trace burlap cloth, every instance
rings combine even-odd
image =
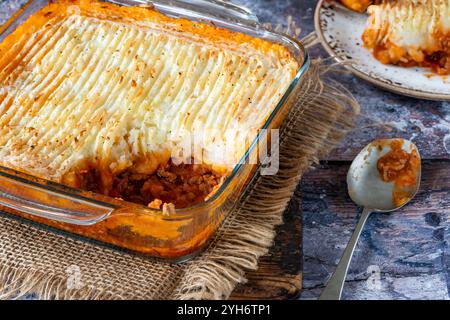
[[[238,283],[246,282],[245,272],[257,269],[259,257],[267,253],[273,241],[275,226],[282,224],[282,215],[302,175],[317,159],[330,151],[351,126],[353,117],[359,106],[347,91],[328,79],[327,74],[336,67],[316,59],[307,73],[302,89],[297,98],[297,103],[286,120],[280,132],[280,170],[276,176],[257,176],[252,185],[215,235],[207,248],[200,256],[181,264],[171,264],[156,262],[144,257],[123,252],[76,238],[65,236],[16,219],[6,214],[0,214],[0,299],[19,298],[32,294],[39,299],[216,299],[227,298]],[[288,33],[298,35],[299,29],[289,23]],[[310,38],[306,42],[314,45],[314,38]]]

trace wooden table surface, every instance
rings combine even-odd
[[[292,295],[296,283],[295,274],[303,267],[303,291],[300,299],[314,299],[318,297],[335,268],[356,224],[360,210],[347,196],[345,179],[351,160],[367,143],[377,138],[400,137],[413,140],[417,144],[423,158],[423,179],[419,195],[408,205],[395,213],[373,215],[368,222],[356,250],[343,293],[343,299],[448,299],[450,282],[450,250],[448,245],[450,220],[450,103],[425,101],[400,96],[383,91],[350,75],[337,75],[338,80],[347,86],[361,104],[362,114],[357,120],[356,128],[320,165],[305,176],[298,188],[297,193],[303,199],[294,201],[286,214],[287,224],[279,230],[280,234],[270,256],[263,259],[260,272],[252,273],[248,285],[238,289],[238,293],[259,294],[263,296]],[[302,29],[303,36],[313,31],[313,14],[317,0],[261,0],[257,1],[243,0],[233,0],[249,7],[265,22],[285,24],[289,14]],[[295,228],[295,222],[301,223],[303,230],[303,261],[297,262],[286,251],[295,251],[295,240],[285,235],[298,234]],[[312,56],[328,57],[324,50],[318,48],[311,51]],[[281,247],[285,250],[285,258],[279,258]],[[290,276],[283,276],[281,269]],[[266,276],[273,272],[271,277]]]
[[[362,114],[357,120],[356,128],[319,166],[304,177],[285,215],[286,224],[278,229],[277,241],[270,254],[262,259],[259,271],[249,274],[249,283],[236,289],[233,298],[295,298],[303,276],[303,289],[300,299],[313,299],[319,296],[336,265],[350,237],[360,211],[351,201],[346,192],[345,178],[350,162],[360,149],[375,138],[400,137],[413,140],[419,148],[423,159],[423,179],[420,192],[408,206],[394,213],[373,215],[364,230],[353,259],[343,294],[343,299],[449,299],[450,251],[448,246],[450,218],[450,103],[424,101],[408,98],[382,91],[350,75],[337,75],[338,79],[348,87],[361,104]],[[285,25],[289,14],[303,30],[302,36],[313,31],[313,14],[316,0],[232,0],[244,4],[255,12],[263,22]],[[0,23],[1,23],[26,0],[0,0]],[[321,48],[311,50],[312,57],[327,56]],[[303,246],[303,260],[301,254],[301,246]]]

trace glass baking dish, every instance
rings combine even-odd
[[[260,132],[234,169],[213,196],[197,205],[169,213],[118,199],[72,188],[0,166],[0,204],[3,211],[77,235],[167,261],[174,262],[184,261],[197,253],[203,248],[237,202],[257,170],[258,165],[249,163],[258,152],[257,144],[265,139]],[[299,64],[300,68],[289,87],[261,129],[272,129],[279,128],[295,102],[296,93],[300,88],[303,76],[309,66],[308,54],[299,42],[284,35],[269,31],[261,27],[256,16],[246,9],[233,4],[215,0],[199,0],[195,1],[177,0],[159,0],[155,1],[133,0],[110,0],[116,4],[130,6],[139,5],[153,6],[156,10],[173,17],[181,17],[213,25],[281,44],[289,49]],[[31,15],[48,4],[48,0],[31,0],[0,28],[0,42]]]

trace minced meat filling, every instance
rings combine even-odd
[[[83,175],[83,179],[82,188],[91,191],[105,194],[109,196],[144,205],[148,205],[152,208],[157,209],[161,208],[164,203],[172,203],[177,208],[185,208],[203,202],[207,196],[221,183],[222,175],[215,173],[208,165],[187,164],[175,165],[170,162],[165,165],[161,165],[155,173],[150,175],[136,174],[130,171],[126,171],[114,177],[110,190],[102,192],[101,187],[95,182],[99,181],[98,174],[94,169]]]

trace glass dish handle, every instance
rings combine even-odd
[[[232,3],[232,2],[220,0],[192,0],[189,2],[202,8],[211,8],[211,10],[219,13],[228,15],[230,18],[243,21],[248,22],[255,24],[259,24],[259,20],[257,16],[249,9],[245,6]]]
[[[36,216],[71,224],[87,226],[92,225],[108,217],[116,208],[110,207],[77,197],[70,196],[58,191],[52,191],[42,186],[20,181],[20,178],[9,176],[2,172],[0,175],[0,206],[4,207]]]
[[[126,2],[132,5],[146,5],[151,4],[158,10],[164,13],[173,13],[185,16],[195,17],[201,20],[219,18],[222,20],[234,22],[243,25],[259,26],[259,21],[256,15],[250,10],[244,6],[235,4],[228,1],[218,0],[126,0]],[[109,0],[113,2],[115,0]]]

